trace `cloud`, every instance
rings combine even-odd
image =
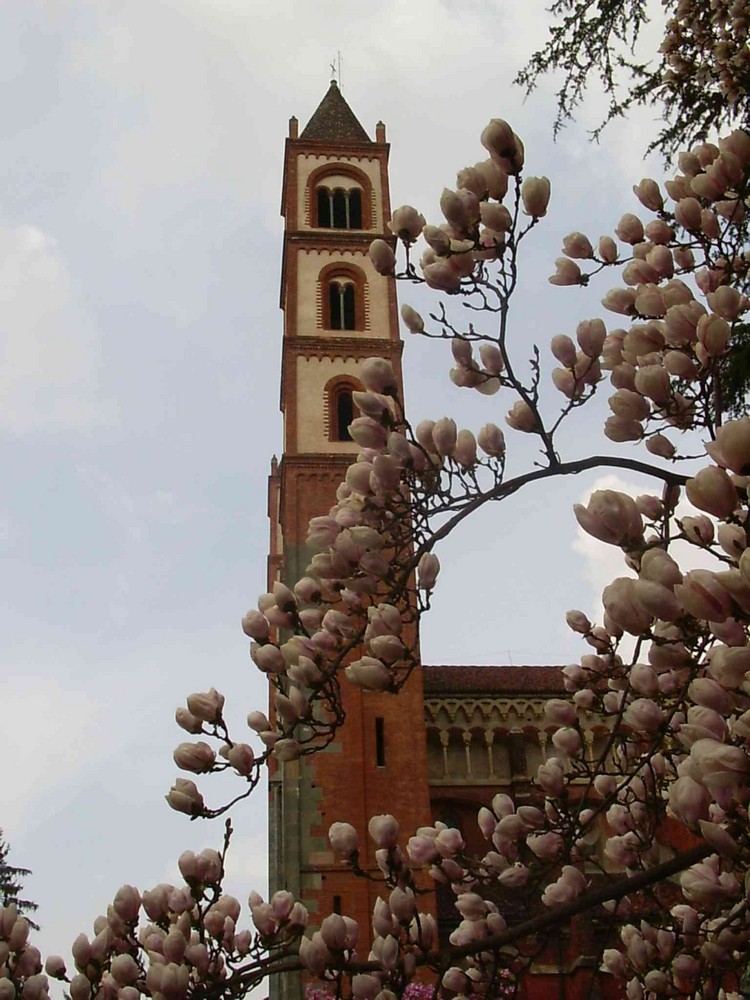
[[[44,823],[45,810],[54,811],[53,800],[58,789],[70,786],[71,776],[84,767],[101,726],[100,713],[103,707],[81,691],[76,691],[49,675],[24,676],[19,662],[9,662],[7,657],[0,668],[5,679],[3,697],[3,723],[0,729],[0,758],[8,763],[3,769],[3,829],[11,840],[16,829],[32,821],[37,825]]]
[[[53,238],[31,224],[12,227],[0,225],[0,395],[4,400],[0,412],[0,429],[16,434],[37,432],[78,430],[111,421],[113,406],[99,398],[97,384],[99,361],[98,335],[85,311],[77,301],[65,263]]]

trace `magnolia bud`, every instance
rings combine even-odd
[[[397,388],[397,379],[391,364],[387,360],[377,357],[370,357],[363,362],[360,369],[360,376],[365,387],[370,390],[388,395],[393,395]]]
[[[699,471],[695,477],[689,480],[686,485],[686,491],[688,498],[693,505],[717,517],[722,518],[729,516],[737,507],[738,501],[736,489],[732,481],[725,471],[715,466],[710,466]]]
[[[401,317],[404,323],[411,333],[421,333],[424,329],[424,323],[422,318],[418,312],[408,305],[404,304],[401,308]]]
[[[505,442],[503,432],[494,424],[490,423],[483,426],[480,430],[477,436],[477,442],[479,446],[485,453],[491,457],[502,457],[505,451]]]
[[[564,237],[562,250],[565,255],[572,258],[585,259],[589,259],[594,257],[594,253],[592,245],[589,239],[583,234],[579,232],[573,232]]]
[[[328,833],[328,838],[332,848],[336,852],[346,857],[349,857],[358,850],[358,834],[354,827],[347,823],[339,822],[335,822],[330,827]]]
[[[547,279],[550,284],[561,286],[573,285],[582,283],[582,276],[580,268],[574,261],[567,257],[562,257],[555,260],[556,273]]]
[[[389,226],[390,230],[407,244],[415,242],[420,235],[425,224],[425,218],[411,206],[402,206],[394,211]]]
[[[190,713],[197,718],[205,722],[212,723],[216,722],[220,720],[225,698],[212,687],[209,692],[191,694],[187,699],[187,707]]]
[[[434,553],[423,553],[418,564],[418,584],[420,589],[429,590],[433,589],[440,570],[440,564],[438,558]]]
[[[396,262],[396,257],[390,245],[382,239],[376,239],[370,244],[368,255],[377,272],[382,275],[387,276],[394,274]]]
[[[173,753],[173,758],[176,765],[181,769],[197,773],[203,773],[211,771],[215,762],[215,753],[209,745],[203,742],[199,742],[195,744],[189,743],[180,744]]]
[[[170,807],[176,811],[192,816],[202,814],[204,807],[204,799],[194,783],[186,779],[176,779],[175,783],[169,793],[165,797]]]
[[[616,234],[621,241],[630,245],[634,245],[642,242],[644,235],[643,225],[637,217],[631,213],[626,213],[621,218],[615,230]]]
[[[523,182],[521,189],[521,195],[525,213],[534,218],[540,218],[546,215],[550,197],[550,182],[548,178],[527,177]]]
[[[598,358],[601,353],[606,337],[606,329],[603,322],[599,319],[595,319],[581,322],[577,325],[576,336],[580,347],[584,354],[590,358]]]
[[[653,179],[643,178],[638,185],[633,187],[634,193],[643,206],[656,213],[662,210],[664,202],[657,183]]]
[[[368,829],[371,837],[377,846],[381,848],[391,848],[396,846],[399,833],[399,827],[397,822],[393,816],[389,814],[374,816],[369,820]]]
[[[516,430],[528,433],[534,432],[538,430],[538,421],[536,415],[529,405],[523,400],[518,400],[508,412],[506,416],[506,421],[510,427]]]

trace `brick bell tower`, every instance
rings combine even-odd
[[[285,221],[280,303],[284,313],[281,386],[284,439],[282,461],[273,463],[269,485],[270,534],[269,585],[279,578],[290,586],[304,575],[314,553],[305,543],[309,518],[326,513],[335,502],[335,491],[358,450],[346,431],[354,413],[351,391],[360,388],[358,372],[363,359],[376,355],[389,359],[399,375],[402,344],[399,333],[395,281],[377,275],[366,252],[377,236],[391,237],[386,226],[390,213],[385,126],[379,122],[372,142],[334,82],[301,134],[296,117],[291,119],[285,153],[281,212]],[[346,723],[334,744],[314,756],[280,765],[270,779],[270,890],[289,889],[309,907],[313,926],[327,913],[340,912],[358,920],[361,930],[360,955],[366,958],[371,931],[370,922],[377,885],[351,876],[331,852],[326,835],[332,821],[347,820],[364,833],[370,815],[393,812],[407,832],[430,822],[421,671],[415,671],[399,697],[362,692],[343,680]],[[298,978],[289,977],[272,988],[273,997],[298,997],[302,991]],[[373,844],[361,843],[361,866],[375,870]]]

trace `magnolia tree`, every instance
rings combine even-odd
[[[180,855],[181,884],[121,888],[90,936],[77,937],[70,968],[57,956],[42,964],[25,919],[8,906],[0,923],[0,1000],[45,998],[49,975],[64,980],[72,1000],[123,1000],[240,997],[270,974],[301,970],[326,982],[329,994],[386,1000],[414,989],[447,998],[512,993],[529,966],[543,931],[596,908],[612,922],[612,943],[602,954],[603,969],[626,982],[627,997],[718,997],[733,987],[749,953],[750,776],[750,551],[747,547],[750,419],[722,422],[721,361],[749,308],[746,198],[750,173],[750,135],[739,131],[680,155],[680,173],[662,188],[647,178],[634,187],[640,214],[623,214],[614,234],[594,242],[578,231],[568,235],[550,281],[553,286],[590,285],[602,271],[612,274],[601,304],[622,325],[608,330],[601,317],[582,321],[574,339],[559,333],[549,345],[557,366],[547,380],[539,354],[511,341],[509,315],[525,244],[542,225],[551,195],[547,178],[524,176],[524,145],[506,122],[494,119],[480,137],[490,157],[464,170],[440,201],[444,222],[429,226],[414,207],[393,214],[394,243],[376,240],[369,252],[378,272],[425,284],[474,308],[472,324],[461,326],[442,305],[427,322],[407,305],[401,313],[413,333],[451,341],[454,384],[486,395],[491,414],[502,400],[511,451],[515,435],[531,436],[540,451],[526,472],[506,474],[506,433],[490,421],[475,433],[446,417],[412,426],[405,416],[395,373],[383,358],[364,362],[351,435],[360,448],[331,509],[310,523],[309,541],[317,550],[305,577],[291,587],[278,582],[242,620],[255,663],[274,688],[274,718],[250,711],[247,733],[230,732],[219,692],[192,694],[177,712],[177,723],[195,739],[176,747],[175,764],[195,776],[230,771],[238,777],[232,801],[210,808],[192,778],[179,778],[167,797],[170,806],[192,818],[220,816],[256,789],[268,760],[289,761],[321,751],[345,723],[343,685],[397,694],[417,665],[414,627],[428,609],[439,571],[438,543],[472,513],[537,481],[599,468],[634,470],[651,477],[653,491],[635,499],[614,491],[598,491],[574,513],[584,531],[622,551],[624,574],[604,589],[602,622],[570,610],[566,620],[583,642],[581,661],[563,668],[568,697],[546,704],[555,754],[537,769],[535,805],[516,806],[506,794],[497,794],[477,815],[487,850],[471,856],[458,832],[441,824],[402,832],[393,816],[374,816],[369,824],[383,887],[372,917],[374,940],[369,954],[358,945],[362,930],[347,915],[326,915],[312,934],[303,902],[279,891],[268,901],[251,892],[244,925],[241,903],[222,889],[229,823],[222,849]],[[558,434],[604,385],[611,383],[604,434],[615,444],[642,445],[642,455],[564,456]],[[452,886],[461,922],[442,949],[430,907],[419,904],[425,879]],[[333,850],[359,875],[359,832],[342,817],[329,831]],[[682,569],[671,550],[676,541],[713,560],[713,569]],[[594,716],[607,731],[603,747],[584,753],[583,718]],[[495,903],[510,888],[531,918],[515,923]],[[680,850],[659,843],[665,823],[682,830]],[[675,507],[683,493],[695,512],[678,517]],[[426,241],[417,265],[414,244]]]

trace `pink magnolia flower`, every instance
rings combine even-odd
[[[692,570],[685,575],[683,583],[675,586],[674,591],[676,597],[687,613],[697,618],[715,622],[722,622],[730,615],[732,608],[732,597],[719,582],[714,574],[707,570]]]
[[[580,259],[589,259],[594,257],[594,252],[593,247],[588,237],[579,232],[573,232],[564,237],[563,242],[563,253],[568,257]]]
[[[506,416],[506,423],[515,430],[529,433],[535,432],[538,428],[537,418],[530,406],[523,400],[518,400],[508,412]]]
[[[173,753],[174,762],[179,768],[196,773],[204,773],[212,770],[217,756],[210,746],[203,742],[179,744]]]
[[[505,440],[502,430],[493,423],[488,423],[481,428],[477,436],[477,442],[479,446],[485,453],[491,457],[501,457],[505,452]]]
[[[738,898],[741,889],[733,875],[721,872],[718,857],[713,855],[704,861],[695,865],[683,872],[680,878],[681,887],[685,898],[703,906],[710,906],[718,902],[724,902]]]
[[[567,257],[556,258],[555,264],[556,270],[554,274],[548,278],[548,282],[553,285],[564,286],[581,284],[582,274],[578,265],[571,259]]]
[[[639,219],[631,213],[626,213],[621,218],[615,230],[616,234],[621,241],[628,244],[634,245],[642,242],[644,235],[643,225]]]
[[[336,852],[346,857],[349,857],[358,850],[358,835],[356,830],[351,824],[343,822],[335,822],[330,827],[328,833],[328,838],[332,848]]]
[[[389,814],[382,814],[371,818],[368,825],[368,830],[371,837],[377,846],[383,848],[391,848],[396,846],[399,833],[399,827],[395,818]]]
[[[387,360],[377,357],[370,357],[363,362],[360,368],[360,377],[366,388],[372,391],[389,395],[393,394],[397,388],[397,380],[392,365]]]
[[[385,276],[391,275],[395,272],[396,258],[392,248],[387,242],[381,239],[376,239],[370,244],[368,255],[373,265],[378,273]]]
[[[421,557],[418,564],[418,584],[421,589],[428,590],[433,590],[440,571],[440,563],[438,557],[432,553],[424,553]]]
[[[345,668],[345,675],[349,681],[359,687],[372,691],[379,691],[386,690],[390,685],[393,678],[387,667],[379,660],[373,657],[365,656],[355,661]]]
[[[204,800],[195,783],[189,780],[177,778],[169,793],[165,797],[170,807],[176,811],[185,813],[190,816],[202,814],[204,808]]]
[[[545,763],[539,765],[537,772],[536,780],[539,785],[548,795],[557,796],[561,794],[564,786],[564,772],[559,762],[556,758],[551,758]]]
[[[651,698],[638,698],[628,704],[623,715],[623,721],[637,731],[648,734],[654,734],[663,723],[665,717],[661,708]]]
[[[707,818],[711,797],[706,788],[688,776],[684,776],[679,778],[669,786],[668,799],[669,810],[675,817],[687,826],[695,828],[699,820]]]
[[[405,304],[401,306],[401,317],[409,331],[413,334],[420,333],[424,330],[424,322],[421,315],[409,305]]]
[[[645,178],[632,188],[634,193],[643,206],[654,212],[662,211],[664,201],[658,185],[653,179]]]
[[[553,906],[573,900],[580,895],[586,888],[585,878],[578,869],[570,865],[565,865],[559,878],[545,888],[542,898],[543,905]]]
[[[411,206],[403,206],[393,211],[392,220],[388,223],[389,229],[405,243],[410,244],[416,241],[419,237],[425,224],[425,218]]]
[[[632,315],[635,310],[635,304],[636,294],[634,290],[630,288],[615,288],[609,290],[605,296],[601,301],[605,309],[619,314],[628,315]]]
[[[563,839],[559,834],[552,832],[541,834],[534,834],[527,836],[526,841],[528,847],[537,857],[544,861],[550,861],[559,856],[564,844]]]
[[[574,342],[569,336],[562,334],[554,336],[551,342],[551,350],[556,359],[567,368],[571,368],[575,366],[577,358],[577,354]]]
[[[534,218],[540,218],[546,216],[551,191],[549,178],[544,177],[527,177],[523,182],[521,189],[521,195],[525,213]]]
[[[457,430],[455,421],[450,418],[446,417],[437,421],[433,426],[431,430],[432,439],[436,453],[444,457],[449,457],[454,454],[457,440]]]
[[[190,713],[195,717],[205,722],[213,723],[221,719],[221,715],[225,700],[223,696],[217,692],[215,688],[211,688],[208,692],[191,694],[187,700],[187,706]]]

